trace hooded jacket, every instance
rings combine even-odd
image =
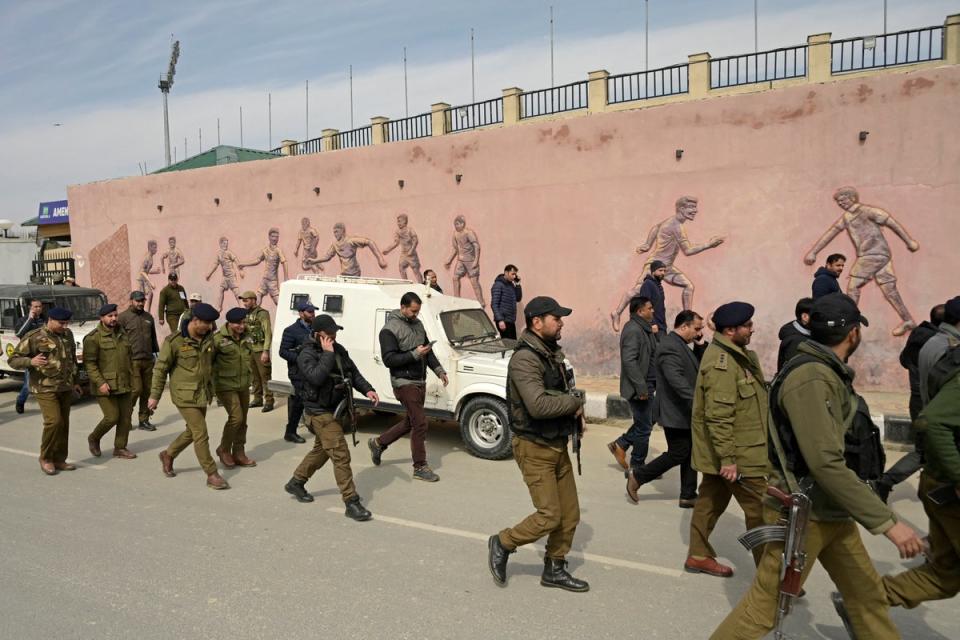
[[[788,361],[795,355],[800,344],[809,339],[811,333],[796,321],[792,321],[782,326],[779,331],[778,336],[781,342],[779,346],[777,364],[777,371],[781,370],[786,362]]]
[[[517,315],[517,304],[522,298],[522,288],[520,284],[515,285],[506,279],[504,275],[500,273],[494,281],[491,291],[491,309],[493,313],[495,323],[502,321],[515,324]]]
[[[834,273],[825,267],[820,267],[815,273],[812,288],[812,298],[816,300],[818,298],[828,294],[842,291],[838,281],[839,275]]]
[[[427,366],[439,377],[446,373],[431,349],[424,358],[416,354],[416,347],[430,343],[423,325],[418,318],[408,319],[398,310],[394,310],[389,313],[386,323],[379,334],[382,361],[389,368],[392,386],[396,388],[412,384],[421,385],[425,384]]]

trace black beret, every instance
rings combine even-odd
[[[572,309],[563,307],[553,298],[545,296],[539,296],[530,300],[526,305],[524,309],[524,317],[531,318],[550,314],[559,317],[569,316],[572,312]]]
[[[47,314],[48,318],[59,321],[69,321],[74,313],[69,309],[61,307],[51,307]]]
[[[100,307],[98,314],[101,318],[102,317],[109,314],[115,312],[118,308],[116,304],[108,303]]]
[[[719,306],[713,314],[713,321],[718,331],[727,328],[731,328],[740,326],[751,320],[756,309],[750,304],[745,302],[735,301]]]
[[[857,305],[851,297],[839,292],[835,292],[821,297],[815,300],[811,310],[809,328],[814,338],[818,336],[839,335],[844,336],[855,326],[860,325],[869,326],[868,319],[861,315]]]
[[[202,321],[213,322],[219,318],[219,314],[215,308],[206,303],[198,303],[192,310],[193,317],[195,317]]]
[[[322,331],[329,334],[343,329],[343,327],[338,325],[334,319],[329,315],[323,314],[316,317],[312,324],[312,331],[317,332]]]
[[[146,300],[146,295],[142,291],[136,290],[138,291],[132,291],[129,296],[130,300]]]
[[[227,322],[234,323],[242,323],[247,315],[247,309],[236,307],[231,309],[227,312],[225,317]]]

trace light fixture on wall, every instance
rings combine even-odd
[[[158,212],[162,212],[163,208],[163,206],[162,204],[158,204],[157,207]]]
[[[219,206],[220,202],[220,198],[219,197],[215,197],[213,200],[215,205],[218,206]]]
[[[272,201],[273,196],[272,192],[267,192],[266,196],[268,200],[268,201]]]
[[[317,186],[313,188],[313,193],[314,191],[315,195],[319,196],[320,192],[320,187]]]
[[[463,177],[462,174],[456,174],[455,177],[456,183],[459,184],[461,183]]]
[[[867,131],[863,130],[859,132],[858,138],[861,143],[863,143],[866,141],[869,134],[869,131]]]
[[[877,40],[876,36],[868,36],[863,39],[863,48],[866,50],[873,50],[876,48]]]
[[[678,161],[682,158],[684,151],[683,149],[676,149],[675,152],[675,157]]]
[[[403,179],[399,179],[398,181],[398,185],[400,189],[403,189],[405,184],[405,182]]]

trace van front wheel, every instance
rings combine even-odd
[[[479,458],[496,460],[508,458],[511,454],[511,435],[508,418],[507,405],[503,400],[488,396],[479,396],[468,401],[461,412],[460,427],[462,438],[469,453]]]

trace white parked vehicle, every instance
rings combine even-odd
[[[302,301],[309,301],[318,309],[317,314],[329,313],[343,328],[336,338],[348,351],[362,374],[376,388],[381,401],[376,410],[402,414],[404,410],[393,394],[388,370],[382,361],[378,337],[389,312],[398,308],[402,294],[413,290],[422,300],[420,318],[430,339],[436,341],[432,349],[450,378],[447,388],[430,372],[427,376],[425,411],[429,417],[458,421],[466,449],[475,456],[490,459],[501,459],[511,456],[511,438],[505,392],[508,361],[516,341],[501,338],[494,324],[477,301],[440,294],[425,285],[404,280],[360,277],[300,275],[297,279],[282,282],[274,326],[271,354],[273,363],[270,389],[290,394],[292,388],[288,378],[286,363],[278,354],[283,329],[298,320],[296,308]],[[372,407],[372,403],[355,392],[356,406]]]

